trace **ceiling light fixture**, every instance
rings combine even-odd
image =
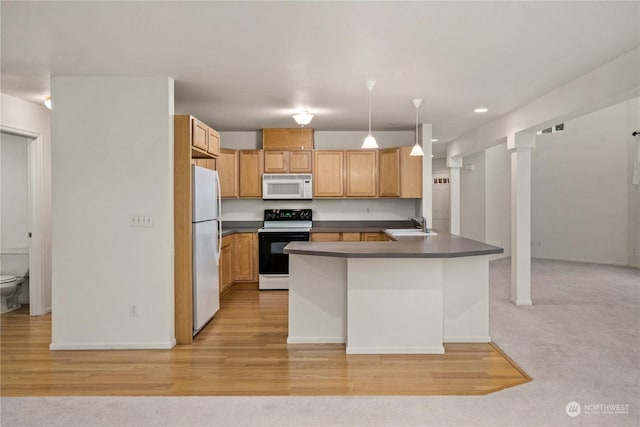
[[[430,141],[434,142],[438,142],[438,139],[435,139],[435,138]]]
[[[416,125],[415,140],[415,144],[410,152],[410,156],[425,156],[422,148],[418,142],[419,131],[418,126],[419,121],[418,116],[418,111],[420,106],[422,102],[422,99],[413,99],[412,101],[416,109]]]
[[[377,143],[371,132],[371,113],[372,95],[372,91],[376,83],[376,80],[367,80],[366,85],[369,91],[369,120],[368,135],[364,140],[361,148],[366,149],[371,149],[378,148]]]
[[[307,110],[303,110],[302,112],[292,115],[292,117],[296,122],[299,125],[303,127],[303,126],[308,125],[311,121],[313,119],[314,115],[309,113]]]
[[[484,107],[481,107],[474,109],[474,112],[477,113],[486,113],[488,110],[488,108]]]
[[[46,96],[44,101],[44,105],[49,109],[51,110],[52,108],[51,96]]]

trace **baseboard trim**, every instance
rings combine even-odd
[[[141,349],[172,349],[176,344],[176,340],[172,339],[171,341],[167,342],[134,343],[56,343],[52,342],[48,348],[53,351],[62,350],[126,350],[130,349],[134,350]]]
[[[492,339],[488,336],[450,336],[443,339],[444,343],[490,343]]]
[[[346,337],[287,337],[287,344],[321,344],[325,343],[326,344],[342,344],[346,342]]]
[[[558,261],[579,263],[586,264],[607,265],[611,266],[624,267],[635,267],[631,264],[622,262],[618,262],[597,260],[590,260],[570,258],[551,257],[539,256],[532,256],[532,260],[536,259],[541,260]]]
[[[346,346],[346,354],[444,354],[445,350],[443,346],[423,347],[411,347],[407,348],[403,347],[362,347]]]

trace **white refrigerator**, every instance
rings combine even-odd
[[[221,207],[220,186],[217,172],[197,166],[192,165],[192,241],[193,247],[192,251],[193,265],[192,269],[193,295],[193,336],[201,330],[220,308],[219,297],[219,279],[218,270],[220,254],[222,229],[220,217]]]

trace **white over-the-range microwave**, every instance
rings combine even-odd
[[[312,174],[263,174],[263,199],[268,200],[276,199],[285,200],[312,200]]]

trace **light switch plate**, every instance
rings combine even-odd
[[[131,214],[129,217],[129,227],[153,227],[154,224],[152,215],[142,215]]]

